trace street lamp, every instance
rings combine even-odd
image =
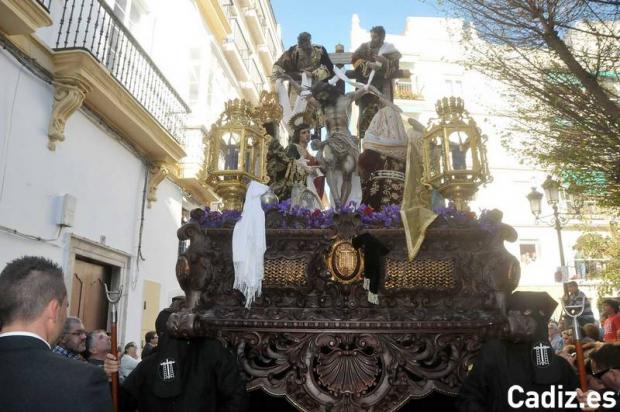
[[[209,134],[209,155],[205,158],[206,176],[205,183],[215,188],[216,193],[222,197],[225,210],[241,210],[248,184],[252,180],[265,183],[269,180],[266,171],[266,156],[268,142],[271,138],[266,132],[262,124],[263,119],[257,118],[257,110],[250,103],[244,100],[234,99],[225,103],[225,109],[212,127]]]
[[[556,229],[557,236],[560,255],[560,259],[562,268],[566,267],[561,233],[562,224],[566,223],[566,219],[561,217],[558,206],[559,201],[560,185],[559,181],[553,180],[551,176],[547,176],[547,178],[542,185],[548,204],[552,207],[553,212],[552,219],[548,224]],[[538,191],[532,186],[532,191],[526,196],[530,204],[531,211],[535,218],[537,223],[545,218],[540,216],[541,214],[541,201],[544,195]]]
[[[537,221],[541,213],[541,201],[544,195],[538,191],[537,191],[535,187],[532,187],[532,191],[526,196],[530,204],[530,208],[532,213],[535,217]]]
[[[542,187],[548,199],[547,201],[551,205],[557,205],[559,201],[559,195],[560,183],[552,179],[552,178],[549,174],[544,182],[543,181]]]
[[[491,181],[486,154],[485,136],[480,134],[480,130],[473,119],[465,109],[463,99],[458,97],[444,97],[436,102],[436,111],[439,117],[433,120],[428,131],[422,138],[423,171],[422,183],[431,186],[446,198],[453,201],[457,210],[469,210],[467,203],[477,191],[479,186]]]

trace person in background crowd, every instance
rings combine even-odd
[[[578,321],[581,326],[585,325],[587,323],[594,323],[595,319],[592,311],[590,303],[584,292],[579,290],[578,287],[577,282],[573,281],[569,281],[566,285],[567,294],[562,298],[564,306],[579,306],[583,304],[584,308],[582,314],[578,317]],[[569,325],[572,326],[572,323]]]
[[[145,345],[143,348],[141,355],[141,359],[145,359],[145,357],[149,355],[154,351],[158,344],[158,338],[159,340],[157,333],[154,331],[150,331],[145,334]]]
[[[566,329],[561,332],[561,334],[563,341],[563,347],[565,347],[569,345],[574,345],[573,334],[573,330],[571,329]]]
[[[590,354],[591,370],[591,377],[589,380],[589,387],[590,391],[595,390],[606,395],[601,402],[603,404],[597,409],[582,408],[582,411],[592,411],[596,410],[607,411],[620,411],[620,346],[612,344],[604,344],[599,349],[594,351]],[[609,391],[615,402],[615,406],[605,406],[604,402],[610,395]],[[579,395],[579,401],[585,404],[587,399],[587,395],[578,390]],[[601,382],[604,386],[604,388],[599,387]]]
[[[603,340],[606,342],[614,342],[618,339],[620,332],[620,314],[618,313],[619,305],[617,301],[609,299],[603,301],[602,308],[603,312],[606,317],[604,324],[604,333]]]
[[[105,374],[102,370],[86,363],[64,358],[53,353],[50,345],[59,338],[65,325],[68,305],[63,272],[58,265],[42,257],[22,257],[7,264],[0,274],[0,322],[2,326],[0,333],[0,411],[7,412],[39,411],[52,412],[80,411],[89,412],[108,412],[112,410],[111,397]]]
[[[549,340],[553,349],[555,353],[559,353],[563,348],[564,342],[558,326],[556,322],[550,322],[548,326]]]
[[[134,342],[130,342],[126,344],[122,355],[120,361],[119,377],[121,384],[125,379],[135,368],[139,363],[137,352],[137,346]]]
[[[607,317],[601,309],[600,314],[600,320],[598,324],[599,330],[599,334],[601,341],[603,338],[605,333],[604,330],[604,324]]]
[[[83,355],[86,349],[86,342],[87,334],[81,320],[76,317],[69,316],[65,321],[62,334],[57,344],[53,349],[53,352],[65,357],[82,361],[87,361]]]
[[[105,330],[94,330],[88,334],[86,341],[86,350],[88,354],[88,362],[97,366],[103,367],[107,354],[111,352],[111,338],[107,334]]]
[[[601,338],[598,326],[593,323],[588,323],[583,326],[584,338],[586,337],[592,339],[592,341],[599,341],[602,339]]]

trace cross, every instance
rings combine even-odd
[[[166,360],[159,365],[162,367],[162,371],[163,379],[165,380],[174,379],[175,376],[174,371],[173,365],[175,364],[175,361],[166,358]]]
[[[534,347],[534,348],[536,355],[536,361],[537,365],[550,365],[547,349],[551,348],[549,347],[551,346],[544,345],[541,342],[539,345]]]

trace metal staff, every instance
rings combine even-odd
[[[117,328],[117,305],[122,295],[122,287],[118,290],[110,291],[107,284],[104,284],[105,288],[106,297],[108,301],[112,306],[111,339],[111,354],[118,360]],[[113,412],[119,412],[119,383],[118,372],[112,374],[112,390]]]
[[[562,299],[563,308],[566,316],[573,319],[574,336],[575,340],[577,364],[580,384],[580,388],[584,393],[587,392],[588,388],[586,377],[585,364],[583,350],[580,340],[582,338],[580,335],[580,327],[578,321],[578,317],[583,313],[585,306],[585,299],[581,299],[581,303],[574,305],[564,305],[564,301]]]

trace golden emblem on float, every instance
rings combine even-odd
[[[439,117],[432,122],[427,133],[423,137],[424,174],[422,178],[422,183],[430,185],[446,198],[454,202],[457,210],[468,210],[467,203],[477,191],[479,186],[492,180],[489,171],[485,145],[486,137],[480,134],[480,130],[473,119],[465,109],[463,99],[458,97],[444,97],[436,102],[436,111]]]
[[[344,240],[336,241],[331,248],[327,258],[327,266],[332,276],[332,280],[344,283],[350,283],[360,279],[360,276],[363,271],[363,260],[361,252],[353,247],[350,241]]]
[[[266,158],[267,144],[271,138],[267,133],[257,116],[256,109],[247,101],[236,99],[226,102],[224,111],[213,125],[208,136],[209,150],[208,157],[205,161],[206,167],[206,183],[214,187],[216,193],[222,197],[225,210],[241,210],[248,183],[253,180],[263,183],[267,183],[269,179],[266,172]]]

